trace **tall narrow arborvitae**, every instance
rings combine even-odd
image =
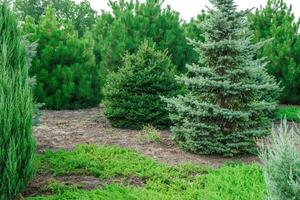
[[[28,56],[27,42],[22,38],[15,15],[11,11],[7,2],[0,1],[0,200],[6,200],[15,199],[18,195],[27,185],[34,173],[32,164],[35,147],[35,143],[32,134],[32,119],[33,107],[31,90],[29,83],[28,69],[30,60]]]
[[[279,88],[272,77],[267,74],[264,68],[266,64],[265,60],[255,58],[256,52],[264,43],[252,44],[252,33],[249,29],[249,24],[246,17],[247,12],[238,12],[237,7],[233,0],[210,0],[215,9],[210,10],[206,21],[202,27],[205,31],[205,42],[193,42],[195,49],[199,54],[202,67],[195,65],[188,66],[189,72],[189,76],[184,76],[179,78],[180,82],[184,83],[190,92],[186,96],[181,96],[167,100],[171,119],[173,123],[172,131],[176,142],[182,147],[193,152],[203,154],[222,154],[228,156],[245,153],[253,153],[255,150],[255,138],[259,138],[269,134],[270,122],[268,115],[272,112],[276,105],[274,98],[279,91]]]

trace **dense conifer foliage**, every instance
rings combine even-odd
[[[184,33],[188,40],[204,41],[204,32],[201,26],[202,23],[204,23],[207,16],[206,12],[203,10],[196,18],[192,18],[191,21],[182,23],[182,26]],[[190,48],[188,49],[189,59],[188,57],[189,62],[185,63],[199,63],[199,58],[198,54],[193,47],[193,45],[188,42]]]
[[[275,76],[278,81],[280,81],[283,88],[283,94],[282,92],[281,102],[287,104],[300,104],[300,49],[299,20],[297,20],[292,12],[292,7],[290,7],[282,0],[268,0],[266,7],[257,10],[254,14],[250,15],[251,27],[254,32],[254,39],[256,42],[272,38],[273,39],[258,52],[258,57],[268,57],[270,62],[267,66],[268,71],[271,75]]]
[[[27,18],[24,28],[24,32],[29,35],[30,41],[38,41],[37,55],[33,61],[33,66],[30,71],[32,76],[36,76],[37,83],[34,92],[38,102],[45,103],[46,108],[53,109],[72,109],[85,108],[95,106],[99,103],[99,96],[100,92],[99,85],[99,73],[95,62],[95,58],[93,54],[94,44],[91,34],[87,33],[82,38],[78,38],[78,35],[71,24],[59,22],[55,16],[55,10],[49,6],[44,16],[42,16],[38,24],[35,24],[31,16]]]
[[[175,95],[179,89],[179,87],[175,80],[174,73],[174,67],[166,53],[158,50],[156,47],[148,42],[144,42],[135,54],[127,54],[124,58],[124,63],[118,72],[110,74],[104,90],[106,115],[111,124],[116,127],[140,129],[144,125],[150,124],[161,128],[168,127],[170,122],[168,116],[165,102],[162,101],[160,97],[163,96],[171,97]]]
[[[112,9],[113,13],[111,14],[106,13],[101,15],[97,21],[94,31],[95,38],[100,48],[97,48],[96,56],[101,60],[102,67],[109,71],[116,71],[122,61],[122,55],[127,51],[134,53],[136,52],[141,41],[145,39],[156,43],[158,49],[163,50],[168,49],[172,63],[180,69],[184,67],[185,63],[189,60],[187,52],[189,48],[183,31],[180,25],[180,21],[178,13],[173,12],[170,7],[166,8],[162,8],[162,0],[147,0],[143,3],[132,1],[119,0],[115,1],[110,1],[110,6]]]
[[[35,143],[32,134],[32,120],[33,106],[31,89],[29,84],[28,69],[30,65],[30,60],[28,54],[27,44],[21,35],[15,15],[13,15],[6,1],[0,1],[0,199],[3,200],[15,199],[20,192],[25,188],[32,177],[34,172],[32,160],[35,149]]]
[[[256,148],[254,138],[259,138],[269,134],[270,121],[267,115],[275,108],[276,104],[273,98],[267,98],[263,97],[278,92],[278,87],[273,78],[267,75],[264,68],[266,64],[264,60],[255,58],[256,52],[263,44],[262,43],[252,44],[252,33],[249,29],[249,25],[246,16],[246,12],[238,12],[237,7],[233,0],[210,0],[215,9],[210,10],[206,21],[202,26],[205,33],[205,42],[194,42],[196,52],[199,52],[200,60],[204,67],[193,65],[188,66],[189,72],[189,76],[182,76],[179,80],[186,85],[190,92],[186,95],[167,100],[171,119],[173,123],[172,131],[176,142],[182,147],[193,152],[203,154],[222,154],[229,156],[244,153],[254,153]]]
[[[97,15],[96,11],[92,9],[90,4],[88,0],[84,0],[80,1],[77,5],[74,0],[15,0],[14,6],[21,20],[25,20],[26,16],[29,16],[33,18],[35,22],[39,22],[40,18],[45,12],[47,7],[51,5],[56,11],[56,16],[59,21],[64,22],[70,22],[74,25],[80,36],[84,35],[85,32],[92,28],[95,22]]]

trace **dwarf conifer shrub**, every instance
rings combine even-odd
[[[189,75],[180,77],[179,81],[185,84],[189,91],[186,95],[173,98],[167,100],[170,117],[173,123],[172,130],[175,140],[182,148],[196,153],[205,154],[222,154],[228,156],[232,156],[236,154],[251,153],[256,152],[256,144],[254,138],[259,138],[269,134],[269,128],[271,125],[269,117],[271,112],[275,109],[276,104],[273,95],[279,92],[279,88],[272,77],[269,76],[264,68],[265,64],[264,60],[255,58],[256,52],[264,43],[252,44],[251,40],[252,36],[246,16],[246,12],[238,12],[237,7],[233,0],[210,0],[215,9],[211,9],[202,27],[205,32],[205,37],[204,42],[191,41],[198,53],[201,61],[200,65],[188,65]],[[270,94],[272,97],[266,99]]]
[[[261,151],[260,156],[263,162],[263,170],[266,183],[268,190],[268,200],[300,200],[300,150],[299,152],[300,144],[300,132],[294,127],[289,127],[286,120],[284,120],[277,131],[274,129],[272,134],[272,138],[271,142],[267,141],[263,146]]]
[[[104,89],[105,101],[105,114],[106,116],[113,126],[121,128],[131,128],[138,129],[148,124],[161,128],[169,126],[169,120],[165,102],[159,97],[164,96],[173,97],[179,89],[179,87],[175,80],[174,73],[175,66],[171,64],[171,62],[166,52],[158,51],[155,46],[144,41],[139,48],[136,54],[127,54],[124,58],[124,64],[118,72],[109,75],[107,84]]]
[[[15,199],[18,195],[27,185],[34,173],[32,162],[35,149],[35,143],[32,134],[32,120],[33,106],[31,88],[29,84],[28,68],[30,60],[28,56],[27,47],[25,42],[21,36],[15,16],[10,10],[7,2],[0,1],[0,200],[6,200]]]

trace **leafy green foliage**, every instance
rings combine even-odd
[[[300,122],[300,107],[298,106],[280,106],[277,111],[276,114],[276,119],[279,120],[286,119],[287,121]]]
[[[117,0],[109,3],[113,13],[112,15],[107,13],[101,15],[97,21],[94,32],[96,43],[100,47],[96,49],[96,55],[101,62],[101,65],[104,71],[116,71],[122,63],[122,56],[125,52],[134,53],[136,52],[141,41],[146,39],[157,44],[158,49],[163,50],[168,49],[172,63],[176,65],[178,69],[183,69],[184,66],[188,59],[186,53],[187,49],[189,48],[184,34],[180,26],[180,22],[179,15],[169,8],[161,9],[162,0],[146,0],[145,3],[141,3],[133,1]]]
[[[168,166],[157,162],[128,149],[122,149],[115,147],[101,147],[82,145],[69,152],[61,151],[48,151],[43,155],[39,156],[41,172],[51,172],[57,175],[92,175],[98,177],[103,180],[115,177],[124,177],[135,176],[141,178],[144,182],[144,186],[140,187],[125,187],[121,184],[117,185],[109,185],[103,188],[90,191],[81,190],[73,186],[69,186],[57,183],[49,185],[56,193],[52,196],[27,198],[31,200],[54,200],[69,199],[76,200],[101,199],[105,200],[114,199],[126,200],[130,199],[135,200],[174,200],[241,200],[264,200],[265,186],[260,168],[255,165],[227,165],[219,169],[209,169],[205,167],[196,165],[188,164],[177,166]]]
[[[212,3],[216,9],[210,10],[206,21],[202,27],[205,32],[205,42],[193,42],[196,52],[199,52],[200,62],[200,66],[195,65],[188,65],[189,75],[180,77],[179,81],[185,84],[189,90],[188,94],[176,98],[166,99],[171,119],[174,125],[171,129],[174,135],[174,139],[179,145],[185,149],[196,153],[205,154],[222,154],[228,156],[245,153],[256,153],[256,144],[254,138],[260,138],[269,134],[269,128],[271,124],[269,116],[276,107],[276,102],[274,102],[275,95],[279,93],[279,88],[272,77],[267,74],[264,68],[266,62],[262,59],[255,59],[257,49],[262,45],[261,43],[255,44],[251,43],[252,32],[249,30],[249,26],[245,12],[238,12],[233,0],[224,1],[220,0],[214,0]],[[264,98],[271,95],[273,98]]]
[[[168,127],[169,121],[167,110],[165,109],[166,103],[159,97],[164,96],[171,97],[178,93],[179,87],[175,80],[174,68],[166,52],[162,52],[156,49],[154,45],[150,44],[147,42],[142,43],[136,54],[128,55],[130,54],[125,55],[123,65],[118,72],[109,75],[104,91],[105,98],[104,100],[106,116],[113,126],[117,127],[138,129],[145,125],[150,124],[161,128]]]
[[[24,26],[24,32],[29,35],[29,40],[38,42],[37,55],[33,61],[33,66],[30,71],[32,76],[36,76],[37,83],[34,92],[38,102],[45,103],[46,108],[53,109],[74,109],[91,107],[99,104],[100,94],[99,72],[95,63],[95,58],[93,53],[94,43],[91,35],[87,33],[84,37],[78,39],[78,35],[72,25],[59,22],[55,16],[55,11],[50,6],[43,17],[42,16],[38,24],[35,24],[32,18],[28,17]]]
[[[300,79],[299,81],[300,73],[300,46],[299,23],[292,12],[292,7],[288,7],[283,0],[268,0],[267,6],[263,8],[256,10],[255,14],[250,15],[251,27],[254,31],[254,41],[256,42],[272,38],[273,39],[258,52],[258,57],[268,57],[270,62],[267,66],[268,71],[271,75],[275,76],[278,81],[280,81],[283,88],[283,94],[282,92],[281,102],[287,104],[299,104],[300,100]]]
[[[283,121],[278,131],[273,130],[271,145],[270,141],[266,141],[265,145],[263,147],[260,155],[264,165],[263,166],[264,175],[268,190],[268,199],[273,200],[299,200],[300,198],[300,151],[299,153],[300,137],[299,132],[295,131],[295,127],[289,127],[286,121]]]
[[[90,4],[88,0],[84,0],[77,4],[71,0],[16,0],[14,5],[21,19],[21,20],[25,20],[27,16],[32,17],[36,23],[40,21],[40,17],[44,14],[48,6],[52,6],[56,11],[56,15],[57,19],[61,22],[70,22],[74,25],[80,36],[83,36],[86,31],[92,28],[95,23],[97,14],[95,10],[92,9]]]
[[[30,65],[30,60],[27,51],[27,44],[24,40],[18,27],[18,23],[15,15],[13,15],[6,1],[0,1],[0,88],[0,173],[0,200],[14,199],[27,185],[34,173],[32,162],[35,149],[35,143],[32,134],[32,124],[33,106],[31,89],[29,82],[28,69]]]

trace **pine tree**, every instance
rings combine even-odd
[[[203,10],[202,9],[201,14],[197,15],[197,17],[196,19],[192,18],[191,21],[183,23],[182,27],[184,31],[186,38],[188,38],[190,40],[194,40],[203,42],[204,40],[204,35],[202,27],[201,29],[201,24],[204,23],[205,20],[207,16],[205,11]],[[185,62],[189,64],[194,63],[198,63],[199,61],[198,62],[199,57],[197,52],[195,52],[195,50],[192,45],[189,45],[190,48],[187,50],[189,55],[187,58],[188,60]]]
[[[299,27],[300,21],[295,18],[292,10],[292,6],[288,6],[283,0],[268,0],[266,7],[259,9],[253,14],[249,18],[251,22],[251,28],[254,32],[254,41],[257,42],[272,38],[270,42],[258,51],[258,57],[268,57],[270,62],[267,66],[268,72],[278,80],[283,88],[283,92],[281,98],[281,103],[290,104],[300,104],[300,83],[299,79],[300,75],[300,44]]]
[[[84,35],[86,31],[90,30],[94,24],[96,20],[97,12],[93,10],[88,0],[81,0],[79,4],[72,0],[15,0],[14,3],[15,10],[17,11],[19,18],[23,21],[25,21],[26,17],[29,16],[33,18],[36,23],[40,21],[40,17],[44,14],[47,9],[47,7],[52,6],[56,11],[56,16],[59,21],[63,23],[67,22],[71,22],[74,26],[78,33],[80,37]]]
[[[34,173],[33,162],[33,157],[35,150],[35,143],[32,134],[32,124],[33,106],[31,89],[29,82],[28,70],[30,63],[28,44],[21,35],[15,15],[11,11],[7,1],[0,1],[0,88],[0,200],[15,199],[19,194],[27,185]]]
[[[39,103],[45,103],[45,107],[49,109],[75,109],[92,107],[98,105],[100,98],[100,77],[98,68],[95,62],[95,57],[93,52],[94,48],[94,41],[91,33],[87,32],[83,37],[79,38],[77,32],[72,24],[59,22],[56,17],[54,8],[49,7],[44,16],[41,17],[37,25],[31,17],[27,17],[24,27],[23,27],[25,34],[29,35],[29,40],[38,42],[37,55],[33,60],[33,65],[30,71],[31,75],[36,77],[37,84],[34,90],[34,94]]]
[[[249,24],[246,17],[247,12],[238,12],[237,7],[233,0],[210,0],[215,9],[209,10],[207,20],[202,27],[205,32],[205,42],[200,42],[192,41],[195,47],[195,51],[199,53],[202,68],[194,64],[188,66],[189,75],[179,77],[180,82],[184,83],[189,90],[188,94],[175,98],[167,99],[170,117],[174,125],[171,129],[174,135],[174,139],[179,145],[185,149],[196,153],[205,154],[222,154],[226,156],[247,153],[255,153],[256,147],[254,138],[260,138],[269,134],[270,122],[268,117],[271,111],[275,110],[276,103],[273,98],[265,98],[264,96],[278,92],[279,88],[272,77],[268,76],[264,68],[267,63],[262,59],[255,59],[256,52],[264,43],[252,44],[252,33],[249,29]]]
[[[174,71],[174,67],[166,53],[158,50],[154,45],[146,41],[147,42],[142,43],[137,52],[137,53],[131,55],[129,54],[125,55],[124,59],[124,63],[118,72],[110,74],[106,85],[104,89],[105,101],[104,99],[105,109],[105,115],[114,127],[139,129],[144,125],[150,124],[159,128],[164,128],[169,127],[170,122],[166,108],[166,103],[159,97],[164,96],[172,97],[176,95],[179,87],[175,80]]]
[[[122,62],[122,57],[126,52],[135,53],[137,50],[141,41],[145,39],[156,43],[158,49],[163,51],[168,49],[172,63],[180,70],[183,70],[185,64],[189,59],[188,48],[187,41],[180,25],[180,21],[179,14],[173,11],[170,7],[164,8],[161,6],[164,0],[147,0],[141,4],[139,1],[130,1],[120,0],[114,1],[110,0],[109,4],[112,10],[112,14],[105,13],[100,16],[94,29],[95,39],[100,48],[96,50],[96,56],[101,57],[101,65],[108,71],[116,71]]]

